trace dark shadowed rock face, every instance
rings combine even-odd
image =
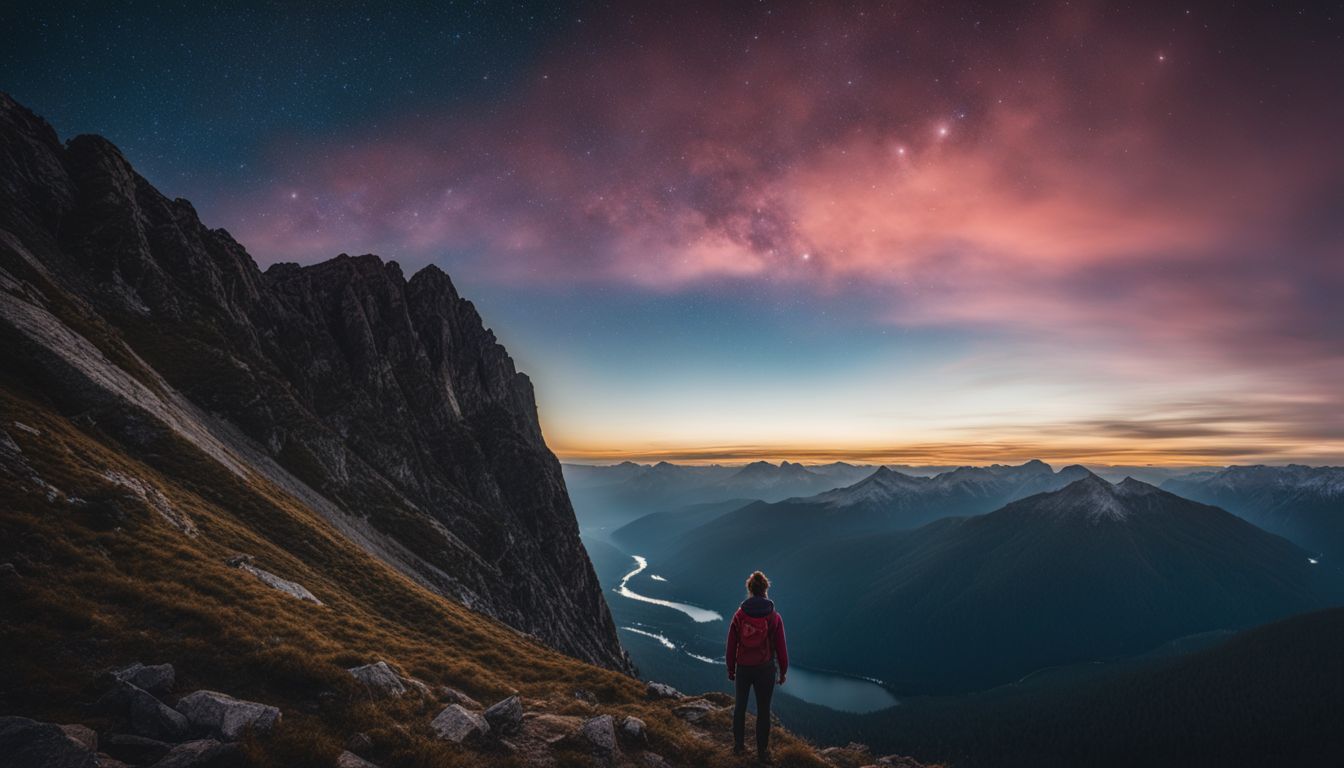
[[[26,360],[23,375],[70,410],[84,413],[132,448],[166,429],[186,437],[240,473],[254,472],[290,490],[352,538],[423,584],[578,657],[614,668],[628,668],[578,531],[558,463],[542,439],[531,385],[446,274],[431,265],[406,280],[399,266],[370,255],[338,258],[308,267],[278,263],[263,272],[226,231],[206,229],[188,201],[166,199],[132,169],[114,146],[97,136],[79,136],[63,147],[49,126],[0,93],[0,341],[6,360]]]

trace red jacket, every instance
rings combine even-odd
[[[738,660],[737,656],[739,643],[739,626],[743,616],[750,616],[754,618],[766,617],[769,629],[768,639],[782,676],[788,671],[788,654],[782,617],[775,611],[773,602],[765,598],[752,597],[744,601],[731,620],[727,636],[726,659],[728,673],[734,676]]]

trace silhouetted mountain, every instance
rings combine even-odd
[[[114,146],[98,136],[78,136],[63,147],[50,127],[5,96],[0,100],[0,332],[8,373],[118,440],[135,456],[151,453],[158,437],[171,434],[188,440],[240,475],[263,476],[303,498],[336,529],[425,586],[590,661],[622,669],[627,665],[579,535],[558,463],[542,439],[531,385],[444,272],[430,265],[407,280],[398,265],[372,256],[344,256],[316,265],[277,264],[263,272],[225,230],[206,228],[186,200],[168,200],[133,170]]]
[[[646,515],[615,530],[609,535],[612,541],[636,554],[663,551],[668,542],[673,542],[686,531],[703,525],[725,514],[755,502],[745,499],[731,499],[726,501],[703,503]]]
[[[1062,489],[1030,496],[987,515],[943,519],[915,530],[837,538],[823,535],[843,518],[816,504],[807,509],[828,521],[820,526],[795,505],[755,505],[724,515],[683,538],[679,548],[656,563],[677,587],[675,597],[718,609],[731,607],[736,585],[754,568],[764,568],[776,585],[773,595],[787,616],[793,653],[817,666],[879,677],[901,692],[970,690],[1008,682],[1041,667],[1136,655],[1172,639],[1217,629],[1239,629],[1339,601],[1339,573],[1312,566],[1305,551],[1230,514],[1129,479],[1115,486],[1089,473]]]
[[[1335,565],[1344,561],[1344,467],[1275,466],[1230,466],[1222,470],[1193,473],[1162,482],[1163,488],[1188,498],[1222,507],[1265,529],[1289,539]]]

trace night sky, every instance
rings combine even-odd
[[[285,14],[236,4],[45,3],[0,8],[0,88],[48,119],[62,136],[105,134],[164,194],[191,199],[208,225],[228,229],[262,265],[373,251],[412,270],[433,261],[448,271],[536,383],[547,439],[562,457],[740,461],[759,457],[945,463],[1040,459],[1125,463],[1344,463],[1344,11],[1339,3],[802,4],[437,4],[431,9],[293,3]]]

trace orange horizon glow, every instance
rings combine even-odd
[[[642,464],[653,464],[661,461],[691,466],[738,465],[761,461],[777,464],[782,461],[813,465],[841,462],[864,465],[954,466],[1017,465],[1034,459],[1046,462],[1057,468],[1074,464],[1101,466],[1204,467],[1259,464],[1278,465],[1294,464],[1337,465],[1339,453],[1285,457],[1250,454],[1221,454],[1215,451],[1156,452],[1139,445],[1102,447],[1029,446],[1017,443],[975,443],[962,445],[933,445],[921,444],[863,447],[750,446],[746,445],[638,447],[582,447],[555,445],[551,446],[560,461],[572,464],[607,465],[630,461]]]

